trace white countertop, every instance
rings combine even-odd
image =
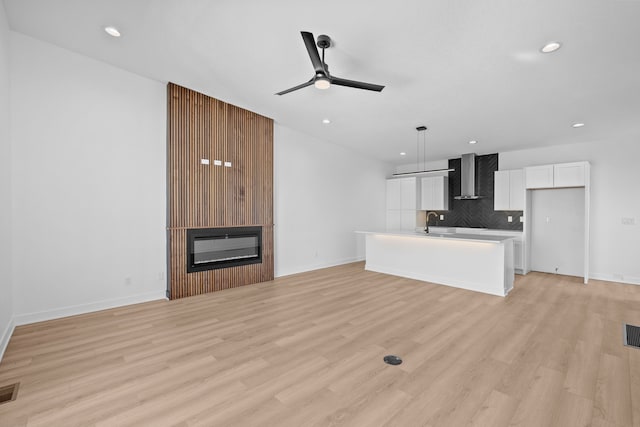
[[[522,236],[524,231],[516,230],[492,229],[484,228],[453,227],[439,226],[430,226],[429,228],[431,232],[438,233],[449,233],[472,234],[497,235],[501,235]],[[417,231],[423,231],[424,227],[415,229]]]
[[[468,241],[494,243],[501,243],[506,240],[512,239],[516,236],[510,235],[494,235],[482,233],[480,234],[454,233],[447,233],[433,232],[428,234],[423,232],[399,231],[356,231],[356,233],[381,235],[398,236],[412,238],[441,239],[445,240]]]

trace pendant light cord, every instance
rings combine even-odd
[[[423,133],[423,158],[424,159],[423,164],[423,170],[426,170],[426,130],[421,132]]]
[[[416,157],[416,170],[418,170],[420,165],[420,158],[419,137],[420,133],[418,130],[416,137],[416,152],[417,150]]]

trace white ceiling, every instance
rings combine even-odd
[[[376,0],[323,1],[247,0],[4,0],[12,29],[163,82],[172,81],[277,120],[281,124],[395,164],[409,163],[416,158],[417,125],[426,125],[427,160],[454,158],[465,152],[492,153],[538,146],[640,137],[640,0],[399,0],[395,2]],[[330,35],[335,45],[326,52],[326,60],[334,76],[386,85],[381,93],[334,86],[324,92],[310,87],[280,97],[273,94],[311,79],[313,70],[299,31]],[[562,49],[550,55],[538,51],[548,41],[562,41]],[[109,24],[117,27],[124,34],[117,40],[102,31]],[[582,121],[587,126],[576,130],[570,125]],[[323,118],[331,118],[331,125],[322,125]],[[467,143],[472,139],[480,141],[474,147]],[[406,159],[398,154],[407,151]]]

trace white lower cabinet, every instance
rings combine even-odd
[[[524,269],[524,245],[523,240],[515,238],[514,241],[514,269],[522,273]]]

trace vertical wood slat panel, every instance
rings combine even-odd
[[[174,84],[168,83],[168,146],[167,150],[168,214],[169,288],[173,299],[271,280],[274,274],[273,241],[273,120]],[[191,228],[207,228],[259,225],[263,228],[263,263],[186,274],[186,229]],[[232,168],[214,166],[213,160],[232,161]],[[200,165],[200,159],[210,159],[210,165]]]

